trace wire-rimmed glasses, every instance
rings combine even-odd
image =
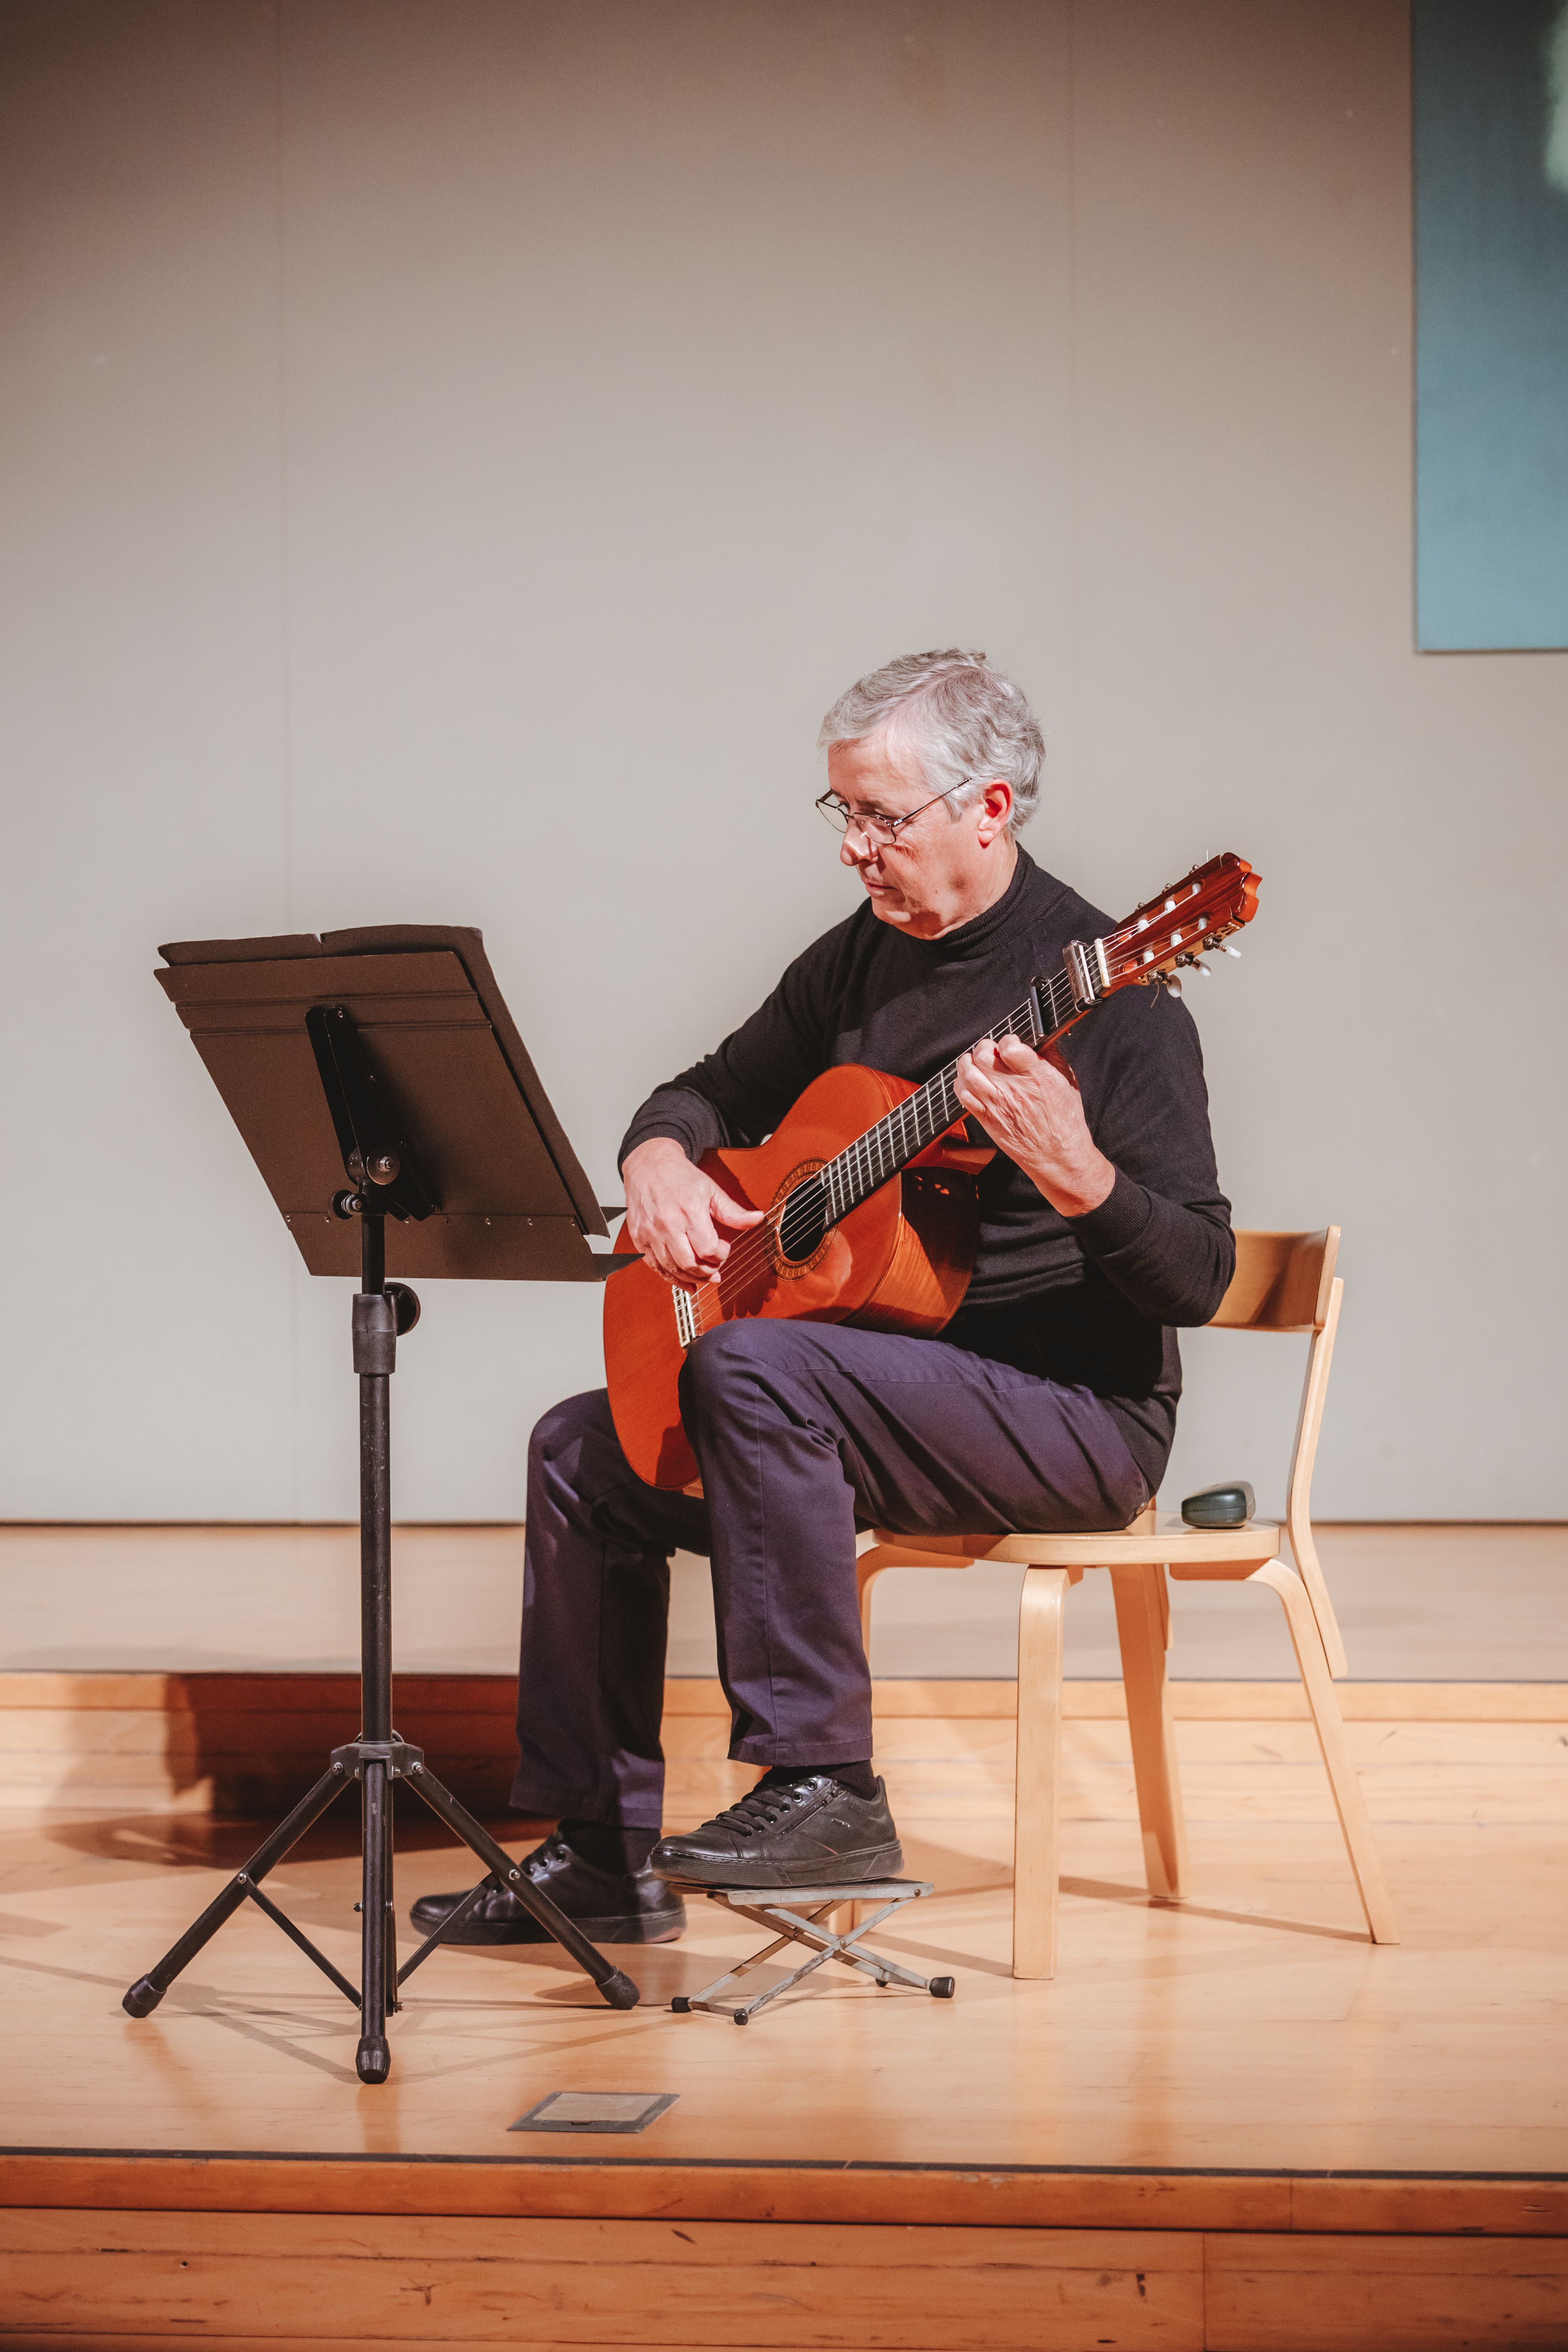
[[[895,844],[900,834],[928,808],[975,780],[968,775],[911,811],[896,816],[878,810],[855,813],[831,789],[816,799],[814,805],[838,834],[847,835],[851,829],[860,833],[868,842],[880,848]]]

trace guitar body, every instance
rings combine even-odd
[[[757,1317],[836,1322],[923,1336],[940,1331],[956,1311],[970,1281],[979,1228],[975,1177],[994,1153],[967,1143],[960,1123],[844,1217],[798,1259],[785,1255],[774,1220],[737,1235],[722,1275],[696,1296],[696,1338],[725,1322]],[[659,1488],[683,1489],[700,1475],[679,1416],[679,1381],[689,1346],[673,1286],[641,1263],[610,1277],[605,1286],[605,1354],[611,1406],[618,1437],[636,1475]],[[840,1066],[823,1074],[805,1090],[767,1142],[754,1149],[719,1150],[703,1158],[701,1169],[736,1200],[766,1212],[917,1090],[910,1083],[860,1066]]]

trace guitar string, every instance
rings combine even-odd
[[[788,1255],[795,1255],[789,1243],[806,1240],[820,1223],[826,1233],[955,1124],[963,1108],[954,1101],[954,1114],[922,1139],[919,1131],[922,1117],[935,1119],[933,1105],[940,1096],[944,1105],[959,1064],[954,1059],[789,1193],[777,1211],[747,1234],[717,1274],[689,1293],[695,1319],[712,1302],[711,1294],[736,1294],[751,1287],[754,1279],[776,1270],[766,1237],[771,1231]],[[992,1041],[1023,1034],[1040,1051],[1072,1024],[1070,1018],[1037,1037],[1033,995],[984,1035]],[[1065,973],[1038,983],[1055,1020],[1058,989],[1067,989],[1068,1012],[1078,1009]],[[1138,939],[1136,915],[1100,940],[1107,953]],[[835,1171],[839,1171],[839,1190],[855,1195],[836,1210],[833,1198]],[[916,1122],[913,1150],[903,1129],[911,1115]],[[1210,921],[1198,922],[1194,907],[1194,928],[1209,930]],[[820,1221],[817,1211],[824,1204],[830,1213]],[[892,1165],[883,1165],[890,1145]],[[862,1192],[858,1185],[868,1176],[871,1181]]]

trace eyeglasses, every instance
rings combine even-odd
[[[875,810],[858,814],[830,790],[813,803],[837,833],[846,834],[852,829],[860,833],[868,841],[881,847],[893,845],[900,833],[929,807],[947,798],[975,779],[967,776],[909,813],[895,816]]]

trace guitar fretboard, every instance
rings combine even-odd
[[[809,1180],[825,1196],[829,1223],[842,1218],[910,1162],[964,1115],[954,1088],[956,1060],[941,1070]],[[987,1034],[993,1041],[1012,1034],[1037,1049],[1064,1033],[1080,1013],[1066,972],[1036,982],[1024,1003]]]

